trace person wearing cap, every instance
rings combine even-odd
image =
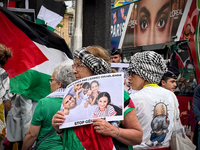
[[[173,92],[174,92],[176,88],[177,84],[176,84],[179,73],[179,70],[172,66],[170,66],[169,65],[168,70],[163,76],[160,83],[162,85],[160,86]]]
[[[136,114],[140,124],[143,130],[143,139],[141,144],[133,146],[133,150],[148,149],[170,150],[170,142],[172,133],[174,130],[174,121],[176,116],[179,116],[178,101],[174,93],[168,90],[157,85],[161,80],[162,76],[167,72],[167,67],[161,55],[155,52],[151,51],[147,51],[143,52],[139,52],[135,54],[131,57],[128,69],[130,83],[133,90],[139,90],[138,92],[130,95],[131,98],[136,108]]]
[[[114,48],[111,50],[111,62],[114,63],[120,63],[122,59],[121,56],[120,51],[118,49]]]

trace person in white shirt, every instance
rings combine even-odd
[[[179,116],[179,111],[173,111],[178,109],[178,102],[174,93],[159,86],[156,84],[160,83],[162,77],[167,71],[167,67],[161,55],[155,52],[151,51],[144,51],[146,52],[141,52],[134,54],[131,58],[128,69],[130,83],[133,90],[138,90],[138,92],[130,95],[132,100],[135,105],[136,110],[136,114],[140,124],[143,130],[143,139],[140,145],[133,146],[133,150],[148,149],[156,149],[169,150],[171,136],[174,129],[174,122],[175,116]]]

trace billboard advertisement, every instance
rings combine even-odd
[[[156,44],[170,42],[170,41],[179,40],[181,36],[181,32],[184,26],[184,24],[187,18],[188,13],[192,3],[192,0],[164,0],[160,1],[154,0],[143,0],[126,5],[112,9],[111,14],[112,14],[111,27],[111,49],[114,47],[119,49],[127,47],[134,47],[139,46]],[[123,21],[122,17],[114,17],[117,11],[121,13],[124,12],[125,19]],[[123,7],[124,11],[120,11]],[[112,18],[116,18],[115,20]]]

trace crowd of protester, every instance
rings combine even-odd
[[[38,102],[33,114],[29,128],[22,143],[22,150],[28,150],[40,141],[47,135],[49,136],[36,148],[39,149],[65,150],[80,149],[121,149],[122,147],[128,149],[149,149],[170,150],[170,144],[171,136],[174,131],[175,120],[180,116],[178,99],[174,93],[179,88],[182,89],[183,93],[195,91],[194,97],[193,110],[198,123],[200,122],[199,116],[200,112],[199,102],[199,85],[195,92],[196,86],[192,73],[188,81],[184,80],[180,82],[185,84],[178,88],[177,81],[178,83],[179,70],[166,64],[161,55],[152,51],[138,52],[131,57],[125,76],[124,83],[124,119],[116,125],[114,125],[104,119],[96,118],[92,120],[92,124],[85,125],[62,129],[58,128],[66,120],[65,115],[70,112],[60,111],[61,106],[64,96],[64,92],[68,84],[80,79],[91,76],[119,72],[116,68],[111,68],[111,63],[121,63],[121,54],[119,50],[115,49],[111,50],[111,57],[109,57],[109,53],[103,48],[99,46],[87,46],[74,51],[74,57],[73,61],[66,61],[61,63],[56,66],[49,81],[51,89],[51,93],[47,96]],[[0,96],[1,104],[3,101],[5,114],[1,114],[4,118],[11,107],[11,96],[8,75],[2,67],[12,55],[11,50],[0,43],[0,85]],[[98,96],[101,92],[98,91],[96,95],[94,94],[85,106],[98,104]],[[72,105],[76,99],[70,94],[64,102]],[[86,91],[85,95],[93,85],[84,85]],[[6,135],[1,141],[5,141]],[[73,105],[70,109],[78,106]],[[63,105],[63,109],[68,106]],[[179,111],[174,113],[174,109]],[[76,89],[81,93],[80,89]],[[103,92],[100,97],[102,97]]]

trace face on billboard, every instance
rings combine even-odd
[[[137,14],[137,25],[135,30],[135,34],[137,35],[135,39],[136,46],[149,45],[151,44],[162,43],[168,42],[170,37],[171,38],[171,27],[172,22],[170,19],[170,12],[172,7],[171,0],[143,0],[138,3]]]

